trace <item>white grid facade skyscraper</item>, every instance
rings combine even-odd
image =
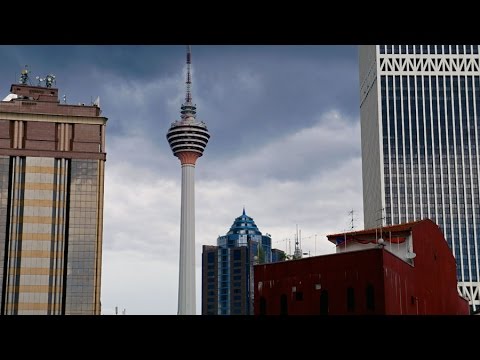
[[[480,57],[478,45],[366,45],[359,48],[363,191],[365,228],[370,228],[430,218],[440,226],[456,259],[459,290],[470,302],[474,311],[480,307],[479,257],[480,237],[480,149]]]

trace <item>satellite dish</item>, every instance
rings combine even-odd
[[[416,253],[412,252],[407,252],[406,257],[408,259],[414,259],[416,257]]]

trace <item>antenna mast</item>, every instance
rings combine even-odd
[[[381,215],[379,219],[376,220],[379,221],[380,221],[380,238],[384,237],[383,236],[383,224],[384,220],[386,217],[385,215],[384,217],[384,212],[385,208],[382,207],[379,211],[381,212]]]
[[[191,103],[192,99],[191,90],[191,46],[187,44],[187,55],[186,59],[187,69],[186,88],[186,97],[185,99],[186,103]]]
[[[299,236],[298,223],[296,226],[295,242],[294,259],[298,259],[302,258],[302,253],[301,248],[299,242]],[[301,230],[300,231],[301,233]]]
[[[354,210],[352,209],[349,213],[350,216],[351,214],[351,228],[349,229],[353,230],[354,228]]]

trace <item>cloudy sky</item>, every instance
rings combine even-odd
[[[326,240],[326,235],[350,228],[349,210],[354,209],[354,228],[363,228],[359,106],[358,55],[356,46],[199,46],[192,46],[193,78],[193,99],[197,106],[197,118],[206,122],[212,136],[203,157],[196,162],[196,235],[197,313],[201,313],[201,244],[216,244],[217,236],[226,233],[244,206],[261,231],[272,234],[273,246],[284,250],[294,246],[293,238],[296,225],[302,230],[302,251],[317,255],[334,252],[336,248]],[[0,46],[0,79],[5,97],[11,84],[17,82],[23,65],[28,64],[33,77],[55,73],[60,95],[65,95],[68,103],[89,103],[99,95],[103,114],[108,118],[102,292],[102,314],[114,314],[115,306],[129,314],[177,314],[181,171],[179,161],[172,155],[165,136],[171,122],[179,118],[179,110],[185,94],[185,46],[59,46]]]

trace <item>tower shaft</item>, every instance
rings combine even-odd
[[[181,213],[180,246],[180,263],[179,282],[178,305],[178,315],[196,315],[195,272],[195,198],[194,189],[195,165],[186,163],[182,165]]]

